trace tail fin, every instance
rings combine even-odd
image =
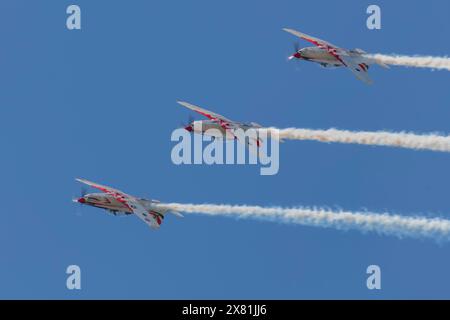
[[[380,61],[373,56],[375,55],[365,54],[365,53],[361,55],[361,56],[364,62],[368,64],[377,64],[382,67],[388,69],[390,69],[389,65],[386,64]]]
[[[180,212],[176,211],[168,211],[179,218],[184,218],[184,217]]]
[[[389,65],[388,65],[384,63],[379,61],[375,61],[375,63],[376,63],[382,67],[388,69],[390,69]]]
[[[258,128],[262,128],[262,125],[259,124],[255,122],[252,122],[250,123],[253,127]]]

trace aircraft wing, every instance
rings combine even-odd
[[[181,101],[177,101],[179,104],[192,110],[200,114],[201,114],[209,119],[214,121],[227,123],[231,124],[235,122],[234,121],[230,120],[223,116],[218,114],[199,107],[186,102]]]
[[[124,204],[127,205],[126,200],[130,198],[132,198],[133,197],[119,190],[99,184],[83,179],[81,179],[77,178],[76,180],[92,187],[100,190],[105,193],[112,195],[115,199]]]
[[[347,66],[345,62],[341,57],[339,54],[340,48],[326,41],[308,35],[292,29],[284,28],[283,30],[294,35],[311,43],[325,50],[330,54],[333,56],[346,66]]]
[[[98,184],[84,179],[79,179],[75,179],[80,182],[88,185],[92,187],[100,190],[112,196],[127,207],[140,218],[148,225],[153,228],[159,228],[162,221],[163,215],[157,212],[147,211],[139,202],[136,198],[116,189]]]
[[[313,37],[295,30],[287,28],[283,28],[283,30],[294,35],[315,45],[319,47],[323,47],[324,48],[329,47],[338,48],[338,46],[336,46],[326,41],[322,40],[318,38]]]
[[[234,121],[228,119],[223,116],[199,107],[186,102],[181,101],[177,101],[179,104],[184,106],[196,112],[201,114],[211,120],[216,122],[220,124],[223,129],[228,130],[229,133],[234,136],[234,134],[228,129],[233,129],[239,127],[239,125]]]
[[[368,75],[368,70],[366,65],[362,63],[360,63],[352,57],[347,55],[341,55],[341,57],[348,69],[360,80],[366,83],[367,84],[372,84],[373,82]]]

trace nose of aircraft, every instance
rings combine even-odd
[[[84,204],[86,201],[84,197],[82,197],[78,199],[77,202]]]
[[[298,52],[295,53],[289,57],[289,60],[294,59],[294,58],[301,59],[302,57],[300,53]]]

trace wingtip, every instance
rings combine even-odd
[[[174,214],[176,217],[180,218],[184,218],[184,215],[177,211],[171,211],[173,215]]]
[[[92,182],[88,180],[80,178],[75,178],[75,180],[81,183],[90,185],[91,183],[92,185]]]
[[[290,28],[282,28],[283,31],[293,34],[296,32],[299,32],[295,30]]]
[[[186,107],[186,106],[190,104],[185,101],[177,100],[176,102],[181,105]]]
[[[198,106],[185,101],[177,101],[179,104],[187,108],[195,111],[195,110],[199,108]]]

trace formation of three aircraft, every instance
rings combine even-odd
[[[82,193],[81,197],[73,200],[82,204],[104,209],[116,215],[119,214],[127,215],[134,214],[144,221],[146,224],[155,229],[159,228],[164,218],[167,213],[172,213],[178,217],[182,217],[181,213],[175,211],[156,200],[150,200],[129,195],[119,190],[82,179],[75,179],[78,181],[94,188],[99,189],[103,193],[94,193],[88,194]],[[347,67],[358,79],[370,85],[372,82],[368,75],[368,69],[371,64],[378,64],[384,67],[389,67],[368,57],[362,49],[354,49],[350,50],[341,48],[322,40],[291,29],[282,29],[285,31],[314,44],[314,47],[307,47],[299,49],[289,57],[289,60],[296,59],[318,63],[322,66],[327,68],[338,67]],[[178,102],[182,105],[208,118],[208,120],[192,121],[183,128],[190,132],[204,134],[210,129],[215,129],[222,133],[222,137],[227,137],[234,139],[233,130],[238,129],[247,130],[251,128],[257,129],[262,127],[255,123],[242,123],[230,120],[220,115],[185,102]],[[261,142],[260,140],[256,140],[256,144],[259,148]],[[196,132],[196,128],[201,128],[200,132]]]

